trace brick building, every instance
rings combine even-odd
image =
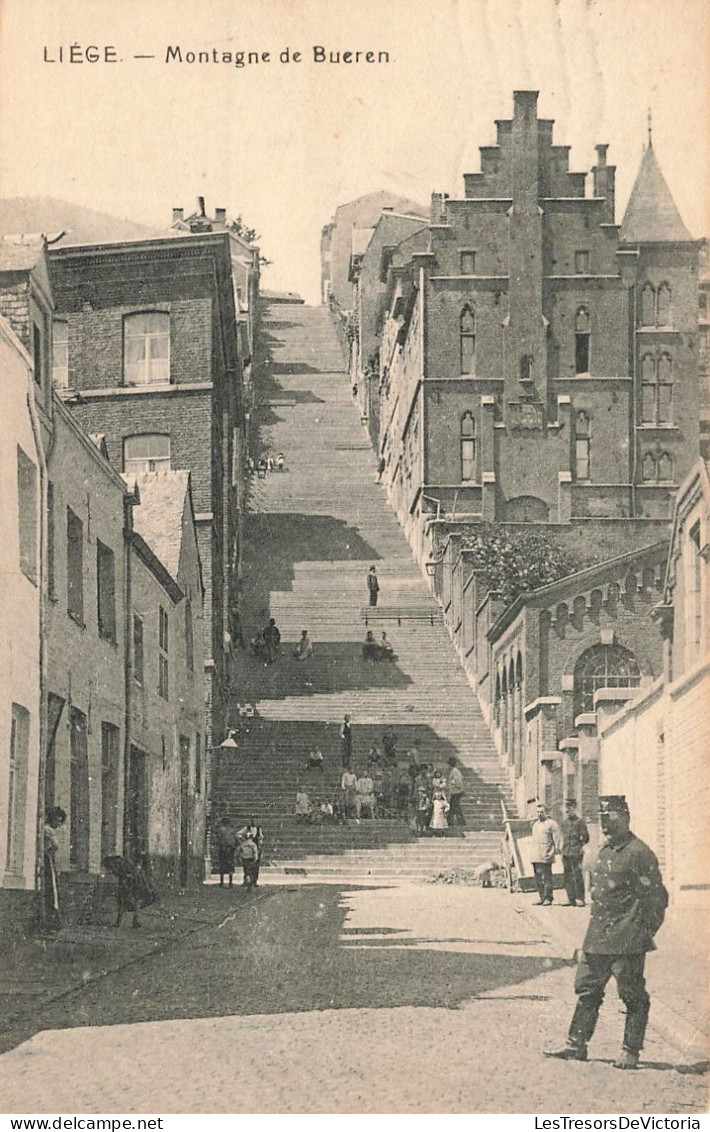
[[[697,303],[697,246],[683,225],[649,140],[621,227],[614,222],[614,167],[607,164],[607,146],[598,145],[591,195],[585,195],[586,173],[569,171],[569,148],[553,142],[553,121],[537,118],[537,92],[517,91],[512,120],[497,121],[497,144],[481,148],[481,172],[465,176],[463,198],[434,194],[428,228],[382,254],[387,283],[380,352],[380,450],[386,463],[383,479],[420,562],[432,557],[438,520],[538,522],[585,526],[592,544],[604,524],[641,532],[641,546],[657,537],[653,521],[670,521],[672,498],[698,451]]]
[[[205,835],[205,707],[203,686],[202,581],[188,471],[164,471],[125,477],[134,494],[133,527],[130,539],[131,651],[127,698],[131,727],[127,769],[126,832],[131,853],[148,854],[157,879],[186,886],[190,878],[203,878]]]
[[[700,458],[678,491],[662,601],[653,612],[659,639],[664,636],[664,665],[657,679],[625,704],[608,693],[606,703],[596,705],[596,718],[589,728],[589,743],[597,745],[601,791],[626,793],[632,811],[634,831],[656,848],[672,900],[682,907],[701,905],[707,909],[710,886],[710,840],[707,817],[710,800],[710,768],[708,762],[710,724],[710,486],[707,464]]]
[[[55,384],[85,431],[103,433],[112,466],[125,473],[178,469],[190,470],[205,593],[204,648],[211,735],[224,736],[229,682],[224,643],[230,608],[235,602],[241,550],[241,491],[244,456],[244,420],[241,369],[229,234],[208,232],[176,238],[77,248],[56,248],[49,255],[56,304],[55,335]],[[62,342],[62,369],[57,356],[57,341]]]

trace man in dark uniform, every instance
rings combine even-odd
[[[645,953],[656,948],[653,939],[663,921],[668,900],[655,853],[630,831],[629,809],[624,796],[610,795],[599,798],[600,826],[606,840],[599,852],[592,874],[591,889],[592,901],[591,916],[575,978],[575,990],[578,1000],[569,1030],[567,1044],[559,1050],[545,1051],[546,1056],[581,1061],[587,1059],[587,1045],[594,1032],[606,985],[612,975],[616,978],[619,995],[626,1007],[626,1020],[621,1055],[614,1064],[617,1069],[635,1069],[643,1046],[650,1005],[644,978]]]
[[[565,818],[561,826],[563,839],[562,856],[564,875],[564,884],[570,906],[584,906],[585,902],[584,882],[581,867],[583,848],[589,841],[589,833],[584,819],[578,816],[576,810],[576,799],[568,798],[565,804]]]

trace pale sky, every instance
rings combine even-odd
[[[173,205],[191,210],[198,195],[243,217],[260,231],[263,251],[275,263],[264,276],[265,287],[299,290],[311,302],[319,298],[319,232],[338,204],[381,187],[428,204],[432,189],[462,196],[462,174],[478,170],[478,146],[495,143],[494,118],[511,117],[514,88],[539,89],[539,115],[555,119],[555,142],[572,146],[571,169],[583,172],[593,164],[595,143],[610,143],[609,162],[617,165],[617,220],[621,219],[646,139],[647,109],[652,108],[654,147],[685,222],[694,236],[710,234],[708,210],[710,115],[710,3],[706,0],[347,0],[13,0],[1,0],[0,196],[52,196],[151,225],[168,224]],[[164,63],[169,44],[186,51],[271,51],[273,61],[239,69],[228,64]],[[44,63],[72,44],[115,45],[122,63]],[[313,63],[313,48],[389,51],[389,65]],[[283,65],[277,57],[284,48],[303,51],[303,63]],[[132,59],[138,53],[155,54],[153,61]]]

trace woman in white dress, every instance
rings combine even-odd
[[[448,827],[448,824],[446,815],[449,809],[449,805],[443,792],[441,791],[435,791],[433,795],[432,804],[432,814],[429,828],[438,836],[443,834]]]

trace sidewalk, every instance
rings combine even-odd
[[[150,954],[169,950],[187,936],[215,926],[230,918],[243,904],[243,894],[238,890],[225,889],[223,897],[212,889],[208,894],[202,886],[196,890],[181,894],[170,892],[162,894],[158,903],[140,911],[141,928],[132,929],[131,914],[125,914],[120,929],[113,926],[116,912],[115,902],[108,893],[100,911],[100,922],[84,925],[68,925],[54,936],[0,937],[0,1015],[3,1020],[0,1051],[6,1048],[10,1032],[32,1017],[45,1006],[110,973],[127,967]]]
[[[647,983],[652,1002],[649,1026],[659,1033],[682,1053],[684,1061],[695,1062],[707,1059],[710,1055],[710,996],[708,982],[708,957],[710,950],[710,928],[707,915],[700,910],[693,909],[680,912],[670,910],[656,938],[657,950],[649,954],[646,969]],[[550,907],[535,906],[536,895],[518,894],[515,898],[521,908],[546,929],[560,956],[570,960],[581,946],[589,917],[589,908],[571,908],[563,905],[564,894],[557,893],[557,902]],[[612,983],[607,993],[616,994]]]

